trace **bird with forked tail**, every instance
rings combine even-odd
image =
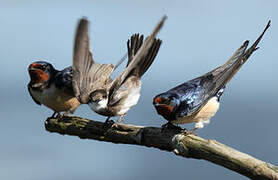
[[[257,46],[266,31],[270,26],[270,21],[269,21],[263,32],[254,43],[251,47],[247,49],[249,41],[245,41],[244,43],[233,55],[226,63],[207,73],[202,76],[196,78],[182,84],[169,90],[154,97],[153,104],[158,114],[164,117],[168,122],[162,127],[173,127],[173,124],[182,124],[195,122],[195,128],[188,132],[192,132],[199,128],[203,128],[205,124],[210,122],[210,118],[214,116],[218,109],[219,105],[220,98],[223,93],[227,83],[229,82],[236,73],[248,59],[254,51],[255,51],[259,48]]]

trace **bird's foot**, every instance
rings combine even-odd
[[[192,134],[196,136],[199,136],[194,132],[199,128],[194,128],[191,130],[186,130],[182,133],[185,133],[187,135]]]
[[[114,128],[112,127],[118,128],[118,125],[123,122],[122,120],[118,120],[114,123],[113,123],[111,127]]]
[[[69,111],[64,112],[61,116],[63,117],[67,117],[72,115],[73,114]]]
[[[118,121],[114,123],[113,123],[111,127],[113,128],[115,128],[113,127],[118,128],[118,123],[119,125]]]
[[[119,116],[121,117],[114,123],[113,123],[112,127],[118,128],[118,125],[123,122],[123,116]]]
[[[108,128],[114,126],[112,125],[116,123],[112,120],[111,121],[109,116],[104,123],[103,126],[103,128]]]
[[[59,121],[57,122],[60,122],[63,117],[63,115],[59,113],[58,112],[55,118]]]
[[[57,121],[64,119],[62,120],[66,120],[66,117],[71,117],[72,113],[68,111],[65,112],[61,114],[59,112],[58,115],[55,117],[59,120]]]
[[[57,118],[58,112],[54,111],[54,113],[48,118]],[[57,115],[56,116],[56,114],[57,114]]]
[[[167,124],[162,125],[161,130],[162,132],[168,130],[183,131],[188,131],[185,129],[183,129],[179,126],[175,125],[170,122],[165,123]]]

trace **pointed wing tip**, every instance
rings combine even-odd
[[[266,31],[271,25],[271,20],[269,20],[261,36],[259,37],[262,37]]]
[[[160,30],[163,26],[165,21],[167,18],[167,17],[168,16],[164,15],[157,25],[153,31],[150,36],[153,37],[157,36],[156,35]]]
[[[82,18],[81,17],[79,21],[84,23],[88,23],[89,22],[88,17],[84,16]]]
[[[88,26],[89,22],[90,21],[86,18],[88,17],[81,17],[83,18],[79,19],[78,27],[87,26]]]
[[[167,15],[164,15],[158,24],[157,29],[161,29],[164,24],[165,20],[167,19]]]
[[[248,46],[249,42],[249,40],[246,40],[243,45],[244,46]]]
[[[250,41],[248,40],[244,41],[244,42],[239,49],[244,49],[244,52],[248,46]]]
[[[258,45],[258,44],[261,40],[267,30],[271,25],[271,20],[269,20],[261,35],[260,35],[254,43],[249,49],[252,50],[252,48],[254,52],[256,50],[260,48],[256,46]]]
[[[271,24],[271,20],[269,20],[267,26],[268,28]]]
[[[82,19],[87,20],[89,18],[86,16],[82,16],[81,20]]]
[[[271,20],[269,20],[262,34],[264,34],[266,31],[271,25]]]
[[[163,22],[168,18],[166,14],[162,17],[162,20]]]

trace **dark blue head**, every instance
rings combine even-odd
[[[165,119],[170,120],[176,119],[175,118],[175,111],[179,105],[180,103],[180,101],[176,94],[171,93],[167,92],[165,93],[163,93],[156,96],[155,97],[153,100],[153,104],[155,107],[158,114],[162,115]]]
[[[56,70],[54,68],[51,64],[44,61],[36,61],[29,65],[28,70],[31,79],[30,84],[34,87],[38,87],[44,84],[45,84],[49,81],[53,74],[55,74]]]

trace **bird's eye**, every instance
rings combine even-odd
[[[41,65],[39,68],[44,71],[46,70],[46,65]]]
[[[163,101],[161,101],[165,104],[169,104],[170,103],[172,99],[169,97],[167,98],[163,98]]]
[[[97,98],[91,98],[91,101],[97,103],[103,99]]]

